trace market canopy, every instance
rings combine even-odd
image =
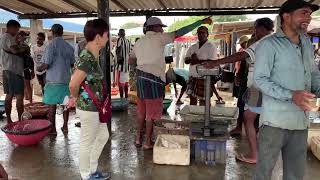
[[[141,15],[166,16],[176,16],[213,15],[232,15],[249,14],[276,13],[278,9],[285,0],[109,0],[110,16],[137,16]],[[97,17],[98,2],[102,0],[0,0],[0,8],[18,14],[18,17],[22,19],[34,19],[80,17]],[[320,4],[320,0],[310,0],[317,4]]]

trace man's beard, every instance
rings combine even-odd
[[[297,25],[295,29],[296,32],[299,33],[306,33],[308,28],[308,26],[303,26],[302,23],[298,25]]]

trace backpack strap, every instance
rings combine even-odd
[[[84,82],[82,83],[81,84],[81,85],[85,90],[88,94],[91,99],[92,99],[93,103],[97,108],[97,109],[99,108],[101,104],[93,92],[88,85]]]

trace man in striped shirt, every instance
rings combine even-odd
[[[124,29],[120,29],[118,34],[119,36],[116,46],[117,65],[118,75],[118,84],[120,93],[120,97],[123,98],[124,93],[125,94],[125,98],[128,98],[128,92],[129,72],[129,67],[128,63],[129,55],[131,51],[131,44],[129,40],[125,38],[125,31]]]

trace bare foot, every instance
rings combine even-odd
[[[252,164],[256,164],[257,162],[257,158],[250,157],[246,157],[242,154],[238,154],[240,155],[236,155],[236,157],[235,157],[237,161],[239,161],[245,163]]]
[[[235,128],[230,131],[230,135],[233,136],[241,136],[242,130],[240,127],[237,127]]]
[[[146,150],[152,150],[153,149],[153,145],[151,144],[144,144],[143,149]]]
[[[176,105],[180,105],[184,103],[180,100],[179,99],[176,103]]]

